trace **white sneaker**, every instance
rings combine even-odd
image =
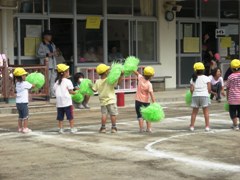
[[[86,109],[90,109],[90,106],[87,104],[83,104],[83,105]]]
[[[190,126],[189,130],[193,132],[194,131],[194,127],[192,126]]]
[[[76,128],[72,128],[71,127],[70,132],[74,134],[75,133],[78,131]]]
[[[210,131],[210,127],[208,125],[206,128],[205,126],[205,131],[208,132]]]
[[[18,128],[18,132],[21,133],[23,132],[23,128]]]
[[[233,127],[233,130],[238,131],[239,131],[239,126],[237,125]]]
[[[81,104],[77,107],[80,109],[85,109],[85,107]]]
[[[64,132],[63,128],[60,128],[58,132],[60,133],[58,134],[63,134]]]
[[[28,133],[32,132],[32,130],[28,128],[23,128],[22,132],[24,133]]]

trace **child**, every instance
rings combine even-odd
[[[101,64],[97,66],[96,70],[100,77],[93,86],[92,88],[96,93],[96,90],[99,94],[99,98],[101,106],[101,111],[102,115],[101,122],[102,123],[101,127],[99,131],[101,133],[106,133],[106,128],[107,114],[110,114],[111,121],[112,123],[112,127],[111,131],[112,133],[116,133],[117,132],[116,121],[116,116],[118,115],[118,111],[116,103],[115,86],[121,83],[122,79],[122,75],[119,79],[114,85],[111,85],[107,83],[107,76],[109,72],[110,66],[108,66],[104,64]]]
[[[27,72],[22,68],[16,68],[13,73],[16,80],[16,106],[19,114],[18,127],[18,132],[27,133],[32,132],[32,130],[28,128],[28,118],[29,114],[28,109],[28,105],[29,101],[28,98],[29,97],[28,90],[35,87],[35,86],[26,81],[25,80]]]
[[[140,133],[144,132],[144,120],[142,117],[141,111],[141,107],[145,106],[146,107],[150,105],[149,101],[149,97],[154,104],[155,101],[152,85],[150,81],[154,74],[155,73],[153,68],[149,66],[148,66],[144,68],[144,71],[143,76],[136,71],[134,72],[136,76],[137,74],[138,79],[138,83],[135,101],[135,107],[139,123]],[[147,126],[147,130],[146,131],[150,133],[152,132],[151,128],[151,124],[150,122],[146,122]]]
[[[192,94],[192,103],[191,105],[193,109],[192,112],[191,118],[190,131],[194,131],[194,126],[196,118],[197,115],[200,107],[202,106],[205,119],[205,131],[209,131],[210,130],[209,123],[209,114],[208,107],[210,103],[209,96],[209,95],[211,92],[211,85],[209,77],[205,76],[204,73],[205,68],[203,64],[204,63],[198,62],[194,64],[194,71],[195,71],[190,82],[190,90]]]
[[[56,96],[57,115],[57,119],[59,122],[59,132],[60,134],[64,133],[63,126],[64,114],[66,114],[67,118],[67,120],[69,120],[71,130],[71,133],[76,133],[77,131],[78,130],[74,128],[73,111],[72,101],[71,96],[70,94],[74,94],[76,93],[72,90],[74,89],[72,82],[68,79],[66,78],[69,78],[69,66],[68,66],[64,64],[58,64],[57,67],[58,76],[53,88]]]
[[[235,130],[239,130],[239,124],[238,120],[240,117],[240,61],[236,59],[235,59],[231,61],[231,68],[233,72],[228,78],[226,85],[227,89],[227,97],[229,105],[229,113],[231,118],[233,122],[233,129]]]
[[[84,74],[80,72],[81,73],[76,73],[74,76],[74,90],[79,90],[81,82],[84,78]],[[84,99],[82,103],[73,103],[78,107],[76,108],[83,109],[90,109],[90,105],[89,107],[88,103],[90,99],[90,96],[86,95],[85,94]]]

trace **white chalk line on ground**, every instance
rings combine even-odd
[[[151,155],[161,158],[173,159],[173,160],[186,163],[189,164],[200,167],[200,168],[204,167],[209,169],[213,169],[226,171],[235,172],[240,172],[240,166],[236,165],[229,164],[225,163],[217,162],[213,162],[205,160],[194,158],[196,157],[189,157],[170,152],[162,151],[154,149],[153,146],[160,143],[176,138],[178,138],[186,136],[191,136],[201,134],[210,133],[208,132],[199,132],[195,133],[191,133],[178,135],[171,136],[167,138],[162,138],[146,145],[145,148]],[[232,131],[230,130],[217,130],[219,131],[215,131],[215,132]]]

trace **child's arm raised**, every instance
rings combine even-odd
[[[137,77],[140,73],[138,71],[133,71],[133,72]]]
[[[119,77],[117,85],[120,85],[121,84],[123,80],[124,73],[123,70],[120,77]]]

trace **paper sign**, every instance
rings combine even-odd
[[[26,37],[41,37],[42,30],[42,26],[40,25],[26,25]]]
[[[101,20],[100,16],[88,16],[86,22],[86,29],[100,29],[100,26]]]
[[[227,48],[231,47],[232,40],[231,37],[221,37],[220,40],[220,47],[223,48]]]
[[[32,37],[28,37],[24,38],[24,55],[27,56],[35,56],[36,52],[36,39]]]
[[[183,48],[184,53],[199,53],[200,51],[199,44],[200,40],[199,42],[199,37],[184,37]]]

